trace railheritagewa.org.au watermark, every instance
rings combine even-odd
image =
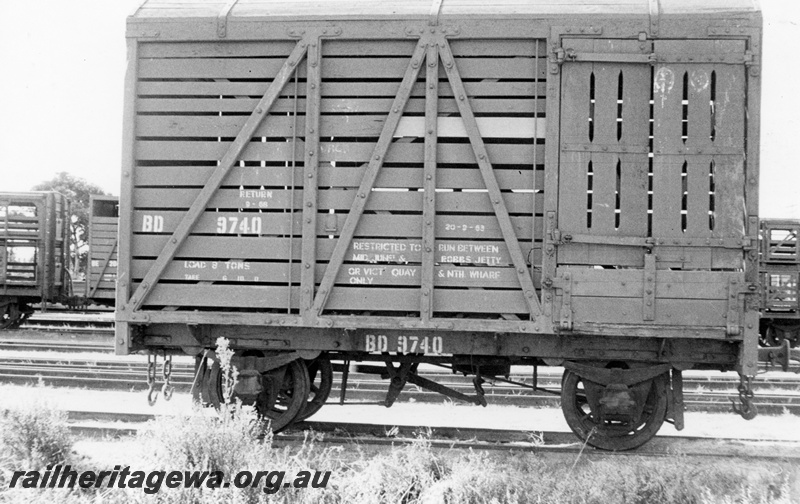
[[[8,488],[122,488],[140,489],[146,494],[155,494],[163,489],[190,488],[261,488],[265,493],[272,494],[284,488],[289,489],[326,488],[332,471],[299,471],[291,475],[284,471],[239,471],[231,478],[222,471],[185,471],[171,470],[131,471],[129,466],[116,465],[111,471],[76,471],[69,465],[46,466],[46,471],[13,471]]]

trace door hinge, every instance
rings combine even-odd
[[[656,288],[657,284],[656,279],[656,256],[652,254],[647,254],[643,257],[645,258],[643,274],[643,321],[655,321],[656,315]]]
[[[732,278],[729,280],[728,291],[728,298],[726,320],[726,334],[729,336],[737,336],[740,334],[739,315],[740,311],[739,306],[740,283],[738,279]]]
[[[560,316],[559,317],[559,327],[563,330],[572,330],[573,326],[573,316],[571,292],[572,290],[572,277],[570,273],[565,273],[564,275],[555,279],[550,281],[552,288],[560,290],[562,295]]]

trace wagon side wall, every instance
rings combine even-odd
[[[756,256],[749,253],[757,240],[758,68],[760,49],[760,16],[747,6],[701,9],[668,2],[655,14],[650,5],[582,7],[539,4],[488,15],[480,5],[457,8],[445,2],[439,14],[412,4],[404,14],[353,17],[346,8],[327,21],[306,13],[263,15],[239,5],[225,16],[208,16],[203,4],[190,20],[153,2],[129,19],[117,302],[119,353],[150,345],[199,346],[217,324],[250,327],[259,346],[296,347],[303,331],[317,331],[318,350],[381,350],[381,335],[394,350],[398,331],[450,335],[448,353],[533,354],[533,343],[496,343],[505,337],[554,342],[557,334],[605,338],[731,341],[740,366],[751,365],[757,312],[749,287],[757,284]],[[739,85],[731,115],[741,118],[736,132],[717,124],[718,137],[735,138],[730,145],[697,134],[707,152],[684,151],[680,119],[653,112],[653,79],[663,67],[683,76],[701,69],[711,83]],[[614,140],[618,164],[645,170],[637,186],[606,160],[612,136],[637,124],[627,116],[637,99],[642,121],[632,144]],[[664,144],[672,158],[655,153],[649,129],[672,128],[677,120],[676,145]],[[599,124],[607,114],[608,143],[568,138],[570,133]],[[704,182],[719,189],[694,192],[681,188],[700,161],[706,163]],[[616,214],[642,214],[651,227],[614,222]],[[702,68],[686,61],[700,47],[709,59]],[[707,105],[689,113],[709,117],[709,97],[689,100]],[[603,217],[601,194],[610,194],[608,217]],[[661,215],[676,214],[677,224],[662,224]],[[341,336],[349,330],[364,331],[357,340]],[[602,96],[601,78],[615,77]],[[690,131],[705,120],[690,116]],[[206,328],[185,333],[182,323]],[[587,228],[587,212],[596,218]]]

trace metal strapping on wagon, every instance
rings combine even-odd
[[[300,278],[301,290],[300,312],[305,323],[311,323],[313,318],[312,307],[314,300],[315,270],[312,266],[316,264],[316,245],[315,241],[318,215],[318,168],[320,164],[316,155],[319,151],[320,134],[318,133],[320,125],[321,56],[322,33],[312,35],[308,42],[310,46],[307,55],[306,127],[306,139],[304,163],[303,211],[302,215],[303,219],[302,230],[303,242],[301,254],[302,265]]]
[[[225,38],[227,35],[227,31],[228,17],[231,11],[238,1],[239,0],[229,0],[221,10],[218,16],[217,21],[217,36],[220,38]]]
[[[439,23],[439,17],[442,4],[444,0],[431,0],[431,6],[429,18],[429,26],[437,26]]]
[[[649,4],[649,10],[650,28],[649,32],[651,38],[659,37],[659,26],[661,13],[661,9],[660,0],[648,0]]]

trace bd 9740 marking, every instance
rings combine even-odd
[[[216,232],[219,234],[255,234],[260,235],[262,230],[262,222],[261,217],[240,217],[242,218],[230,216],[231,217],[218,217]]]
[[[405,354],[425,354],[440,355],[444,353],[443,344],[443,338],[439,336],[404,336],[365,334],[365,351],[372,353],[376,353],[395,352]]]

